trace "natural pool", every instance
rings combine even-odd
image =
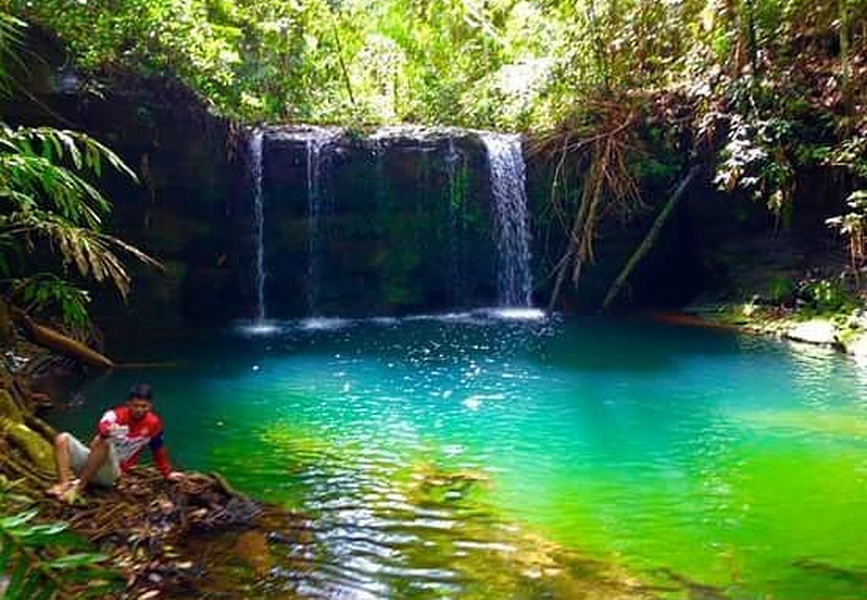
[[[305,546],[286,549],[311,567],[287,579],[295,590],[318,598],[573,598],[638,597],[818,599],[867,598],[867,369],[831,352],[729,333],[635,321],[503,318],[487,313],[359,321],[313,320],[282,324],[268,335],[233,333],[153,342],[115,351],[116,358],[134,364],[84,388],[85,403],[54,419],[84,437],[103,408],[121,402],[133,381],[153,382],[172,457],[183,468],[221,471],[240,490],[301,509],[315,517],[314,536]]]

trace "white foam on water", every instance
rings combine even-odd
[[[458,312],[452,312],[450,313],[425,313],[405,316],[400,320],[408,321],[431,320],[446,320],[455,319],[461,316],[468,316],[469,312],[456,313]]]
[[[371,318],[372,322],[379,325],[391,325],[400,323],[400,319],[393,317],[387,317],[375,317]]]
[[[235,331],[252,337],[257,336],[267,336],[278,333],[282,330],[281,326],[275,322],[271,321],[256,321],[258,322],[249,323],[236,326]]]
[[[507,320],[517,320],[532,321],[545,320],[548,316],[546,312],[540,309],[532,308],[495,308],[485,311],[491,318]]]
[[[358,319],[338,317],[315,317],[286,321],[267,320],[242,323],[233,328],[235,332],[249,336],[268,336],[293,330],[310,331],[327,331],[336,330],[359,324],[368,323],[391,326],[406,322],[429,321],[447,323],[462,323],[482,325],[503,321],[542,321],[548,319],[550,315],[542,310],[534,308],[502,307],[493,307],[466,311],[409,315],[401,317],[381,316]]]
[[[299,324],[301,329],[310,331],[329,330],[333,330],[340,329],[352,324],[353,320],[336,317],[314,317],[301,320]]]

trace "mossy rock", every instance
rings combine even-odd
[[[40,435],[32,430],[23,423],[14,421],[7,417],[0,417],[0,432],[16,447],[24,453],[38,472],[47,476],[52,475],[55,470],[53,450],[51,444]]]
[[[24,421],[24,417],[20,407],[18,405],[7,389],[0,389],[0,418],[4,418],[16,423],[21,423]]]
[[[867,361],[867,331],[852,335],[845,343],[845,346],[847,353],[860,360]]]

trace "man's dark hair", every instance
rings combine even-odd
[[[138,398],[146,400],[151,401],[152,397],[152,388],[150,384],[144,383],[138,383],[131,388],[128,395],[128,399]]]

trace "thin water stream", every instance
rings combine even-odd
[[[306,185],[308,205],[308,261],[307,284],[307,310],[310,315],[317,314],[322,282],[323,267],[322,262],[322,248],[325,224],[325,220],[331,209],[326,181],[328,174],[328,147],[335,137],[335,132],[317,128],[303,134],[306,147]]]
[[[59,416],[60,424],[85,435],[102,408],[120,400],[131,383],[143,379],[154,383],[171,453],[183,468],[222,471],[238,489],[303,510],[315,518],[311,543],[286,549],[309,566],[286,579],[302,595],[324,598],[731,598],[788,600],[867,597],[867,371],[831,352],[794,348],[776,341],[641,322],[528,318],[530,313],[468,313],[429,317],[357,321],[316,319],[283,324],[268,337],[230,333],[116,350],[119,359],[174,361],[174,368],[117,372],[85,388],[86,404]]]
[[[262,131],[256,130],[251,133],[249,144],[250,164],[253,198],[253,223],[254,265],[255,311],[254,322],[262,324],[266,319],[265,288],[266,275],[264,261],[264,202],[262,185],[263,181],[263,149],[264,135]]]

